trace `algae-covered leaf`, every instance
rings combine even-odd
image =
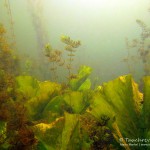
[[[104,115],[108,116],[111,120],[112,123],[113,121],[113,119],[115,116],[116,115],[114,110],[108,102],[106,101],[105,96],[100,93],[95,93],[93,97],[92,102],[90,106],[87,110],[87,112],[91,114],[97,118],[99,121],[100,119],[100,117]]]
[[[50,101],[49,102],[46,106],[43,111],[43,118],[46,118],[47,121],[50,122],[54,121],[57,117],[59,117],[63,115],[63,111],[64,111],[62,107],[66,104],[65,103],[62,96],[57,96],[55,97]]]
[[[133,138],[138,137],[138,125],[139,115],[137,110],[139,110],[138,105],[136,105],[136,102],[140,100],[138,99],[134,99],[136,94],[135,91],[136,90],[133,90],[133,81],[131,76],[129,75],[127,76],[122,76],[114,80],[109,82],[103,86],[103,91],[106,98],[106,99],[114,110],[116,114],[116,121],[121,132],[124,137],[128,137]],[[128,125],[128,129],[126,128]]]
[[[61,118],[58,118],[53,122],[49,124],[45,123],[40,123],[34,126],[33,129],[36,136],[42,143],[47,150],[53,150],[60,149],[61,141],[61,135],[64,125],[64,117],[59,117]]]
[[[53,98],[47,105],[44,110],[44,113],[47,111],[51,110],[52,111],[58,112],[62,110],[59,110],[61,105],[63,101],[63,97],[61,96],[57,96]]]
[[[74,114],[75,113],[80,113],[85,109],[83,108],[87,107],[88,100],[86,98],[82,92],[77,91],[73,91],[71,92],[70,92],[64,95],[64,100],[72,109]]]
[[[43,82],[39,82],[39,87],[38,91],[35,96],[29,99],[25,104],[25,105],[28,109],[28,111],[31,117],[35,119],[37,119],[41,117],[42,117],[43,112],[48,103],[53,99],[53,97],[57,96],[58,95],[60,90],[61,90],[61,85],[58,84],[53,82],[47,81]]]
[[[16,91],[21,93],[28,99],[36,95],[37,91],[38,91],[39,87],[38,81],[34,78],[30,76],[20,76],[16,77]]]
[[[73,114],[65,113],[65,123],[62,134],[62,140],[61,149],[59,150],[67,150],[69,145],[70,144],[72,145],[74,143],[71,143],[70,142],[71,138],[74,136],[76,127],[78,126],[79,120],[79,116],[75,114]],[[74,150],[73,148],[72,150]]]
[[[92,69],[91,68],[86,66],[82,66],[79,70],[76,78],[71,79],[69,84],[71,89],[74,90],[78,90],[82,85],[85,81],[89,84],[89,81],[87,81],[88,76],[91,74]],[[88,85],[86,85],[86,86],[90,86]]]
[[[61,85],[54,82],[46,81],[42,82],[39,82],[39,85],[40,89],[38,93],[38,96],[42,98],[42,99],[46,99],[50,96],[53,96],[58,94],[58,93],[61,89]]]
[[[117,125],[123,137],[127,137],[132,138],[138,137],[138,132],[139,114],[140,106],[138,105],[140,100],[140,96],[138,96],[139,92],[137,87],[133,86],[134,82],[131,76],[121,76],[121,77],[103,84],[101,87],[101,89],[98,94],[95,94],[93,98],[93,103],[91,104],[89,112],[95,116],[100,118],[100,115],[105,115],[109,117],[112,124],[113,120]],[[125,127],[129,126],[128,127],[128,128]]]
[[[139,85],[132,80],[133,95],[133,96],[135,108],[136,113],[139,114],[141,113],[142,107],[141,103],[143,102],[143,93],[140,92],[138,86]]]
[[[146,128],[147,132],[148,130],[147,137],[149,134],[149,138],[150,136],[149,132],[150,134],[150,76],[145,76],[143,80],[144,80],[144,101],[143,108],[142,117],[142,121],[144,121],[144,128]]]
[[[89,90],[91,87],[91,83],[90,79],[86,79],[84,83],[80,86],[78,90],[81,91]]]

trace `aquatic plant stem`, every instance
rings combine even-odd
[[[72,55],[71,57],[72,53],[72,50],[70,53],[69,64],[70,68],[69,69],[69,79],[71,75],[72,64],[71,59]]]
[[[129,72],[130,74],[131,70],[129,60],[127,62],[127,64]],[[128,57],[129,59],[129,49],[128,51]]]
[[[57,69],[54,61],[53,64],[53,68],[52,66],[53,72],[53,78],[56,83],[57,80],[56,69]]]
[[[130,62],[130,55],[129,48],[127,48],[128,58],[127,64],[129,72],[130,73],[132,74],[133,73],[132,70],[133,70],[131,66],[129,60]]]

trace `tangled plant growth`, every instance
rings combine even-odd
[[[9,74],[12,74],[16,75],[17,73],[18,70],[19,72],[19,66],[18,59],[17,55],[15,55],[13,50],[11,48],[11,44],[9,44],[5,36],[6,32],[6,31],[2,24],[0,24],[0,58],[1,62],[0,65],[0,69],[4,71]]]
[[[65,66],[67,68],[68,72],[68,78],[67,76],[69,83],[71,78],[75,78],[77,77],[73,74],[72,69],[73,69],[73,65],[72,63],[74,59],[73,57],[75,56],[76,48],[78,48],[81,44],[81,42],[79,40],[77,41],[72,40],[69,36],[62,36],[61,39],[62,42],[66,44],[65,49],[68,52],[67,57],[68,55],[68,60],[65,60],[62,56],[62,51],[53,49],[51,45],[49,44],[45,45],[44,52],[45,50],[45,55],[52,64],[52,67],[50,69],[53,73],[53,80],[56,81],[58,77],[56,72],[57,72],[58,65],[60,67]]]
[[[78,48],[81,44],[82,43],[78,40],[79,41],[74,41],[71,39],[69,38],[71,37],[66,36],[62,36],[61,39],[62,42],[66,44],[65,48],[66,52],[67,50],[69,54],[68,53],[69,60],[68,58],[68,63],[66,67],[67,67],[69,75],[68,77],[69,79],[73,76],[72,69],[72,63],[74,59],[73,57],[76,55],[74,53],[76,52],[76,48]]]
[[[141,29],[141,33],[139,38],[138,39],[134,39],[131,41],[130,42],[127,38],[126,41],[126,46],[128,54],[128,55],[123,61],[127,63],[128,69],[130,73],[135,74],[135,70],[134,65],[135,67],[135,62],[141,61],[139,62],[141,62],[143,67],[144,75],[150,75],[150,44],[149,45],[150,39],[150,30],[149,28],[142,20],[138,19],[137,18],[136,22],[140,28]],[[134,49],[136,50],[136,54],[132,54],[131,50],[135,50]]]
[[[28,121],[26,113],[26,108],[24,107],[22,102],[17,100],[18,93],[15,90],[15,76],[18,75],[19,67],[18,59],[17,57],[12,50],[10,45],[5,37],[6,32],[3,26],[1,24],[0,27],[0,56],[1,60],[0,65],[0,129],[1,127],[0,136],[0,149],[21,149],[19,148],[26,149],[31,149],[36,142],[33,131],[32,130],[28,125]]]
[[[66,86],[55,82],[47,81],[42,82],[31,76],[20,76],[11,71],[7,60],[15,61],[14,56],[7,46],[5,47],[6,42],[3,36],[5,30],[2,27],[1,32],[0,52],[6,64],[0,63],[0,123],[0,149],[21,150],[19,149],[28,150],[72,150],[119,149],[137,149],[140,147],[131,147],[129,143],[124,139],[127,137],[131,139],[142,138],[150,138],[150,121],[149,123],[150,113],[149,109],[150,105],[150,77],[148,76],[144,77],[144,89],[142,94],[139,90],[138,86],[134,81],[130,75],[125,76],[121,76],[114,80],[108,82],[96,87],[95,90],[91,89],[91,83],[89,76],[92,70],[90,67],[84,66],[80,67],[77,74],[74,74],[75,78],[70,78],[69,82]],[[62,60],[60,52],[52,49],[49,45],[47,45],[45,54],[54,65],[58,65]],[[72,47],[71,53],[74,48],[79,46],[81,42],[74,42],[68,37],[64,40],[67,46],[71,43],[75,46]],[[4,55],[5,51],[8,52],[9,55]],[[122,148],[121,144],[127,145]],[[144,150],[147,147],[143,147]]]
[[[49,45],[51,44],[47,44],[45,47],[45,56],[48,57],[49,62],[53,63],[52,64],[51,68],[50,69],[53,73],[53,80],[56,81],[57,81],[57,77],[58,78],[56,71],[57,73],[57,66],[63,66],[64,64],[64,60],[62,58],[62,52],[60,50],[56,50],[52,49],[53,48]]]
[[[70,85],[65,90],[63,85],[49,81],[41,82],[30,76],[19,76],[15,78],[14,96],[10,98],[12,99],[7,106],[14,110],[12,116],[7,111],[9,118],[1,120],[1,141],[1,148],[8,147],[12,149],[23,147],[26,149],[36,149],[43,150],[48,149],[56,150],[54,149],[66,150],[70,149],[74,150],[81,149],[91,150],[98,149],[133,149],[126,140],[121,140],[122,144],[127,144],[127,147],[121,147],[119,141],[120,138],[148,138],[149,136],[149,121],[150,114],[149,109],[150,77],[144,77],[144,92],[143,94],[139,92],[137,84],[133,80],[131,76],[122,76],[114,80],[97,87],[94,91],[90,87],[90,81],[88,77],[92,71],[89,67],[84,66],[80,68],[76,79],[71,79]],[[144,127],[146,130],[142,131]]]

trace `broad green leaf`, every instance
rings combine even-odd
[[[143,80],[144,80],[144,101],[142,114],[142,118],[141,118],[143,122],[144,120],[144,124],[143,128],[145,128],[147,132],[145,136],[148,138],[150,138],[150,76],[145,76]]]
[[[20,92],[28,99],[36,95],[39,88],[39,86],[38,81],[34,78],[30,76],[19,76],[17,77],[16,78],[16,91]]]
[[[124,137],[128,137],[133,138],[138,137],[138,132],[139,114],[140,106],[136,104],[139,103],[140,99],[139,92],[137,88],[138,87],[132,86],[134,85],[134,81],[132,80],[131,76],[122,76],[114,80],[103,84],[100,89],[99,94],[94,95],[93,100],[93,102],[90,107],[90,113],[100,119],[100,115],[105,115],[109,117],[111,122],[115,121],[116,122],[119,129]]]
[[[116,114],[115,113],[115,112],[109,103],[106,101],[105,96],[100,93],[95,93],[93,97],[92,102],[90,106],[87,110],[87,112],[88,112],[94,116],[99,120],[100,120],[100,117],[104,115],[108,116],[109,118],[110,116],[111,122],[115,121],[113,120]]]
[[[71,138],[74,136],[76,127],[78,126],[79,118],[79,116],[75,114],[73,114],[65,113],[65,123],[62,134],[62,140],[61,149],[59,150],[68,150],[69,144],[73,144],[71,143],[70,142]]]
[[[25,105],[28,109],[28,111],[31,117],[35,119],[38,119],[42,117],[42,114],[44,110],[47,105],[52,99],[54,97],[58,95],[61,89],[61,85],[58,84],[53,82],[47,81],[43,82],[39,82],[39,87],[38,91],[35,96],[29,99],[25,104]]]
[[[68,93],[64,95],[64,100],[72,109],[74,114],[75,113],[81,113],[86,106],[86,104],[88,100],[84,98],[84,94],[82,92],[76,91],[72,91],[74,92],[68,92]]]
[[[42,82],[39,82],[39,85],[40,89],[38,93],[39,98],[46,99],[50,96],[52,97],[56,95],[60,92],[61,88],[61,85],[54,82],[46,81]]]
[[[91,83],[90,79],[86,79],[84,83],[80,86],[78,90],[81,91],[89,90],[91,87]]]
[[[64,111],[62,107],[65,105],[65,101],[64,103],[63,98],[62,96],[57,96],[55,97],[50,101],[49,102],[46,106],[43,111],[43,118],[46,118],[47,121],[50,122],[54,121],[57,117],[59,117],[63,115],[63,111]]]
[[[91,73],[92,68],[91,70],[91,68],[86,66],[82,66],[79,70],[76,78],[71,79],[69,84],[71,89],[76,91],[77,90],[80,88],[85,81],[88,82],[89,85],[89,81],[86,81],[88,77]]]

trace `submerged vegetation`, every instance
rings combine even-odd
[[[69,36],[63,36],[65,35],[61,36],[61,41],[66,44],[65,49],[69,54],[67,54],[68,58],[66,61],[65,58],[62,57],[62,51],[53,49],[51,45],[49,44],[45,45],[44,52],[45,50],[45,55],[52,64],[51,68],[49,69],[52,71],[53,75],[53,80],[56,81],[57,81],[58,76],[57,75],[57,68],[59,67],[63,67],[67,68],[68,72],[68,80],[69,82],[71,78],[75,78],[77,77],[73,74],[72,70],[73,68],[72,63],[74,59],[73,57],[75,56],[75,50],[76,52],[75,48],[78,48],[81,44],[81,43],[78,39],[78,41],[71,40]]]
[[[57,81],[58,76],[57,75],[57,67],[59,66],[63,66],[64,64],[64,60],[62,58],[62,52],[60,50],[56,50],[52,48],[50,44],[47,44],[45,47],[45,56],[48,57],[48,61],[52,63],[52,65],[50,69],[52,71],[53,75],[53,80],[56,81]]]
[[[62,36],[61,39],[62,42],[66,44],[65,49],[68,53],[68,59],[69,57],[68,62],[68,63],[66,67],[67,67],[68,71],[69,76],[68,74],[69,81],[70,79],[73,75],[72,70],[73,69],[72,66],[72,62],[73,62],[76,50],[76,48],[78,48],[81,44],[81,42],[79,41],[74,41],[71,39],[69,38],[71,37],[66,36]]]
[[[69,149],[73,150],[82,149],[91,150],[108,148],[109,149],[134,149],[128,145],[123,147],[119,144],[130,144],[125,140],[128,136],[129,139],[134,139],[139,137],[144,138],[148,138],[150,129],[149,119],[150,115],[149,110],[150,77],[144,77],[144,93],[139,92],[137,84],[133,80],[131,76],[121,76],[114,80],[97,87],[93,91],[90,87],[90,82],[88,78],[91,71],[89,67],[84,66],[79,71],[77,80],[71,79],[71,84],[65,89],[63,85],[49,81],[41,82],[30,76],[19,76],[15,77],[13,92],[6,93],[6,88],[5,90],[6,97],[1,97],[1,115],[1,124],[0,128],[1,134],[1,149],[20,149],[20,147],[24,149],[55,149],[65,150]],[[7,88],[11,88],[9,84]]]
[[[18,66],[15,59],[14,55],[8,46],[4,36],[5,31],[2,25],[0,29],[1,33],[1,42],[0,53],[4,62],[8,65],[6,69],[2,61],[0,64],[1,68],[0,77],[0,124],[0,149],[5,149],[18,150],[22,149],[27,150],[33,149],[44,150],[76,150],[121,149],[137,149],[137,146],[132,147],[127,139],[149,138],[150,128],[149,120],[150,116],[150,113],[149,109],[150,105],[149,101],[150,97],[150,76],[143,77],[144,85],[143,94],[139,91],[138,86],[134,81],[130,75],[120,77],[112,81],[103,84],[92,89],[91,86],[91,82],[89,76],[92,70],[90,67],[84,66],[80,67],[78,73],[74,74],[75,78],[71,78],[67,84],[62,84],[50,81],[39,81],[35,78],[29,75],[19,75],[11,70],[10,69],[14,66],[9,66],[8,62],[11,61],[10,65]],[[52,49],[50,45],[47,45],[45,49],[46,55],[50,62],[59,64],[61,60],[61,52]],[[77,48],[80,44],[79,42],[75,42]],[[135,144],[139,144],[136,140]]]
[[[141,29],[141,33],[139,38],[138,39],[136,38],[131,41],[129,41],[126,37],[126,47],[128,52],[128,56],[124,59],[124,62],[126,62],[128,67],[129,72],[133,74],[134,76],[135,74],[135,67],[136,65],[134,64],[140,61],[142,63],[142,67],[144,72],[145,77],[146,75],[150,75],[150,43],[149,45],[150,41],[150,30],[148,26],[141,20],[137,19],[136,22],[140,28]],[[136,54],[131,52],[131,50],[136,50]]]
[[[0,149],[3,150],[84,150],[104,150],[108,149],[112,150],[116,149],[121,150],[135,150],[139,149],[139,145],[144,144],[140,149],[150,149],[146,146],[150,143],[143,139],[150,139],[150,76],[144,76],[142,81],[143,83],[143,88],[142,93],[139,89],[138,85],[134,80],[131,75],[127,75],[121,76],[111,81],[106,82],[93,88],[90,78],[92,68],[84,65],[80,67],[77,73],[73,73],[73,62],[76,50],[81,44],[80,40],[74,41],[68,36],[62,36],[61,40],[65,45],[65,51],[55,49],[49,44],[45,45],[44,53],[50,64],[50,69],[53,76],[52,80],[40,81],[30,74],[31,66],[30,62],[26,62],[26,67],[28,75],[23,74],[20,70],[20,65],[19,58],[7,40],[5,35],[6,31],[3,25],[0,25],[0,110]],[[127,39],[127,44],[128,56],[125,60],[128,64],[130,72],[133,72],[129,62],[130,56],[129,50],[134,47],[138,48],[138,54],[144,66],[145,75],[149,75],[150,72],[149,67],[149,52],[150,46],[148,41],[147,41],[150,36],[150,32],[146,25],[141,20],[136,20],[142,29],[141,40],[134,40],[130,43]],[[58,80],[57,71],[58,67],[64,67],[63,70],[67,68],[68,74],[66,83],[59,83]],[[67,52],[67,58],[63,57],[64,52]]]

